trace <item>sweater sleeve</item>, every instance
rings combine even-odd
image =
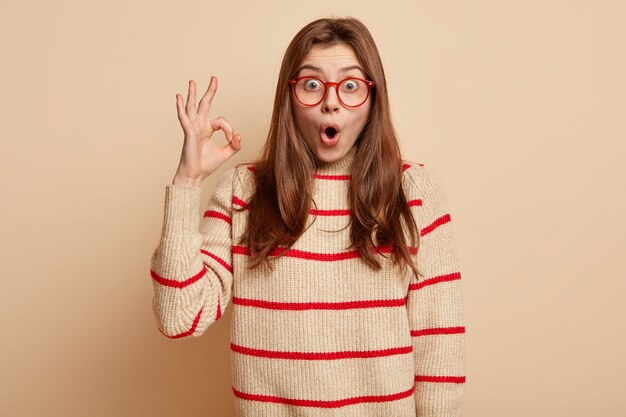
[[[414,355],[415,379],[414,398],[418,417],[461,417],[463,412],[465,377],[464,372],[465,350],[464,345],[465,330],[462,285],[452,223],[445,191],[436,174],[430,169],[412,162],[408,173],[411,205],[415,214],[420,234],[417,255],[417,268],[422,275],[418,279],[413,275],[408,291],[406,307],[410,325]]]
[[[163,224],[160,241],[151,258],[150,269],[154,291],[152,305],[158,329],[166,337],[174,339],[199,336],[212,324],[219,319],[230,301],[233,281],[232,266],[232,235],[231,231],[233,180],[236,167],[232,167],[220,178],[204,212],[199,216],[201,188],[187,185],[167,185],[165,192],[165,204]]]

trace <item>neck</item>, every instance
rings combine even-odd
[[[318,174],[350,174],[350,169],[355,157],[357,149],[357,146],[352,146],[348,152],[343,157],[338,160],[330,162],[320,161],[321,160],[316,161]]]

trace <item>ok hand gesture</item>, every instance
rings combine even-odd
[[[178,169],[174,177],[173,184],[185,184],[199,186],[203,179],[211,174],[228,159],[241,149],[241,135],[235,132],[229,123],[221,116],[209,121],[209,111],[217,88],[218,82],[216,77],[211,76],[209,87],[196,108],[196,85],[194,80],[190,80],[186,105],[183,105],[183,97],[176,93],[176,101],[179,121],[184,132],[184,143]],[[223,146],[218,145],[210,139],[215,130],[223,130],[229,143]]]

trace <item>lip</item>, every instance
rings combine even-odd
[[[320,134],[320,135],[322,143],[327,147],[332,147],[336,146],[339,142],[341,134],[340,132],[337,132],[333,138],[332,139],[328,137],[324,131]]]
[[[333,122],[323,122],[320,128],[320,135],[322,143],[327,147],[333,147],[337,145],[339,141],[341,134],[341,130],[338,124]],[[326,135],[325,130],[330,127],[334,128],[336,132],[335,136],[331,139]]]
[[[327,128],[331,127],[335,129],[338,135],[338,132],[339,134],[341,130],[338,124],[331,122],[325,122],[321,125],[320,129],[320,133],[324,133]]]

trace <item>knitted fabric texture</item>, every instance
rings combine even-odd
[[[376,256],[383,268],[379,271],[368,265],[351,246],[348,225],[350,210],[348,200],[349,172],[356,152],[353,147],[344,158],[318,167],[314,177],[314,202],[310,209],[308,229],[283,256],[281,248],[272,253],[274,268],[245,269],[250,251],[237,243],[245,228],[248,210],[237,212],[232,208],[245,206],[253,191],[255,171],[251,165],[229,168],[219,180],[205,210],[200,214],[201,188],[187,185],[166,185],[162,237],[151,258],[151,275],[154,289],[153,310],[159,332],[171,339],[199,337],[232,305],[231,350],[232,387],[236,412],[241,417],[319,417],[323,416],[378,417],[461,417],[464,398],[465,333],[461,277],[446,195],[436,173],[421,164],[404,161],[402,181],[409,205],[420,231],[419,250],[410,252],[424,278],[417,279],[409,268],[403,275],[384,246]]]

